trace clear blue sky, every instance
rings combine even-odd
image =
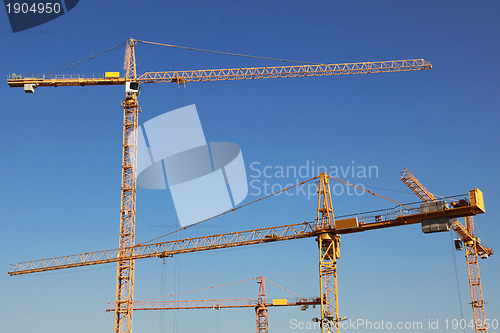
[[[250,168],[288,166],[297,168],[305,165],[377,167],[378,173],[366,178],[348,176],[349,180],[405,203],[417,200],[398,178],[405,165],[433,192],[442,195],[462,194],[475,187],[483,190],[487,213],[475,219],[486,244],[499,252],[500,244],[498,176],[500,125],[499,5],[498,1],[387,1],[223,1],[141,2],[127,1],[81,1],[71,12],[42,26],[12,34],[5,11],[0,10],[1,74],[38,72],[85,57],[132,38],[224,51],[324,63],[352,62],[424,58],[434,65],[430,71],[363,76],[191,84],[181,88],[171,84],[145,86],[140,97],[142,122],[180,106],[196,104],[207,140],[236,142],[241,148],[250,180],[266,181]],[[114,315],[103,311],[115,295],[115,264],[16,277],[7,276],[8,265],[21,261],[118,247],[118,240],[123,87],[40,88],[31,96],[4,83],[0,87],[2,103],[1,223],[2,227],[0,291],[0,331],[13,333],[38,332],[112,332]],[[446,319],[461,318],[454,264],[456,258],[461,300],[465,319],[472,319],[464,253],[453,252],[449,233],[423,235],[418,225],[343,237],[339,264],[340,314],[354,320],[423,322],[426,333],[428,321],[438,319],[443,332]],[[317,244],[312,239],[180,256],[164,264],[154,259],[137,262],[136,300],[236,281],[262,275],[304,296],[319,296]],[[314,200],[303,196],[282,196],[183,233],[180,237],[218,233],[313,220],[315,213]],[[167,313],[134,313],[134,332],[184,332],[190,330],[255,332],[253,309]],[[137,71],[221,68],[273,65],[280,63],[141,45],[137,47]],[[177,228],[175,211],[168,192],[138,190],[137,242],[147,240]],[[480,263],[487,318],[500,320],[500,267],[497,255]],[[336,215],[392,207],[390,202],[367,196],[350,196],[345,193],[333,197]],[[274,332],[290,332],[290,320],[307,321],[319,315],[319,310],[270,309],[270,329]],[[75,68],[69,73],[99,73],[122,70],[124,52],[122,47]],[[252,283],[192,297],[257,297],[257,284]],[[296,179],[271,177],[268,182],[284,185]],[[288,296],[270,286],[270,297]],[[245,202],[258,198],[251,194]]]

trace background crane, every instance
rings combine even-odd
[[[108,263],[155,257],[164,258],[178,254],[258,244],[311,237],[316,237],[319,248],[319,256],[321,300],[321,322],[323,332],[339,331],[338,325],[340,318],[338,311],[337,275],[336,260],[340,257],[339,244],[341,234],[347,234],[398,226],[466,216],[471,216],[484,213],[484,205],[481,191],[477,189],[469,191],[469,199],[464,206],[460,206],[433,210],[426,206],[405,204],[399,205],[395,208],[343,217],[342,219],[334,219],[328,176],[323,173],[313,179],[319,178],[317,215],[314,222],[307,222],[282,226],[177,240],[165,242],[142,244],[126,249],[133,254],[128,257],[122,257],[120,249],[87,253],[76,255],[25,262],[17,264],[8,274],[15,275]]]
[[[466,225],[462,225],[456,218],[450,218],[450,227],[459,235],[460,239],[455,242],[456,249],[462,249],[461,242],[465,245],[465,255],[467,264],[470,290],[471,296],[471,303],[473,311],[475,329],[477,333],[482,332],[487,333],[486,321],[478,261],[478,255],[484,259],[493,254],[492,250],[482,244],[480,239],[474,235],[474,223],[472,215],[465,217]],[[434,195],[424,187],[408,169],[405,167],[401,174],[401,180],[424,202],[430,203],[438,201]],[[457,202],[452,202],[452,206],[459,206],[468,203],[461,200]]]
[[[321,303],[319,298],[303,298],[301,297],[296,300],[280,299],[275,299],[271,302],[267,302],[265,278],[261,276],[251,280],[256,280],[259,285],[258,298],[256,299],[245,298],[231,299],[215,299],[193,300],[165,300],[143,301],[134,301],[133,307],[134,311],[165,310],[190,309],[209,309],[218,310],[228,308],[254,308],[256,313],[257,333],[265,333],[269,332],[269,326],[268,307],[300,306],[302,311],[307,310],[308,306],[315,306]],[[106,311],[114,311],[114,308],[110,302]]]
[[[141,83],[153,83],[176,82],[183,85],[187,82],[300,77],[362,74],[425,70],[432,68],[430,63],[422,59],[374,62],[333,64],[325,65],[321,64],[294,66],[242,68],[187,71],[148,72],[137,77],[135,50],[137,40],[131,39],[127,42],[124,63],[125,77],[121,78],[115,73],[108,73],[102,77],[86,77],[82,75],[39,77],[17,75],[13,74],[7,81],[10,87],[23,87],[26,93],[33,93],[37,87],[57,86],[116,85],[126,85],[126,98],[121,104],[124,110],[123,121],[122,167],[120,223],[118,258],[134,258],[135,252],[136,181],[135,177],[137,164],[137,137],[138,115],[141,111],[138,102],[138,97]],[[114,333],[131,332],[132,326],[135,263],[133,259],[118,260],[117,269],[115,310]],[[321,241],[320,248],[325,245],[323,261],[328,267],[323,267],[324,278],[320,281],[331,290],[331,281],[329,277],[333,274],[331,267],[335,260],[331,258],[329,248],[333,243],[326,238]],[[333,219],[331,212],[327,211],[322,213],[328,219]],[[328,303],[323,310],[330,313],[329,308],[337,305]]]

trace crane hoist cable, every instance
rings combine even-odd
[[[476,225],[474,226],[475,232],[476,230],[479,235],[480,241],[481,239],[481,244],[486,247],[487,247],[487,245],[484,241],[484,239],[479,229],[478,225]]]
[[[156,240],[173,234],[208,221],[221,216],[235,211],[260,201],[289,190],[296,187],[307,183],[311,181],[319,178],[319,175],[310,179],[301,182],[273,193],[255,200],[222,213],[206,219],[184,227],[163,235],[157,237],[147,241],[139,243],[134,246],[135,247],[146,245],[151,243]]]
[[[374,186],[368,185],[364,185],[364,187],[376,189],[386,191],[400,193],[411,195],[414,195],[414,193],[410,191],[405,191],[392,189],[381,187]],[[438,197],[444,200],[452,200],[452,198],[448,196],[442,196],[434,193],[432,194],[436,197]],[[466,194],[461,194],[464,195],[468,195]]]
[[[410,191],[406,191],[391,189],[380,187],[368,185],[364,185],[364,187],[372,188],[374,189],[386,191],[400,193],[411,195],[414,195],[414,193]]]
[[[161,266],[160,287],[160,293],[162,294],[166,294],[167,292],[167,287],[166,289],[167,281],[167,266],[164,262]],[[159,332],[165,332],[166,330],[166,316],[165,312],[160,312],[159,319]]]
[[[371,191],[348,182],[332,176],[327,176],[330,178],[337,181],[361,190],[373,195],[379,197],[397,204],[398,205],[414,210],[416,210],[416,208],[400,202],[396,200],[389,198]]]
[[[286,291],[291,293],[300,298],[302,298],[301,296],[294,292],[284,287],[283,287],[272,281],[267,278],[266,277],[266,282],[269,282]]]
[[[463,321],[464,317],[464,313],[463,310],[461,294],[459,281],[457,265],[455,253],[454,239],[453,238],[452,230],[450,230],[449,235],[450,233],[451,247],[451,253],[453,258],[454,266],[456,281],[457,290],[459,307],[460,309],[461,318]],[[465,333],[465,326],[463,329],[463,333]]]
[[[71,68],[73,68],[82,63],[92,60],[101,55],[111,51],[121,46],[126,44],[126,42],[121,42],[121,43],[106,49],[90,55],[87,57],[68,63],[48,68],[53,70],[44,74],[48,75],[55,75],[63,72]],[[41,72],[42,71],[38,71],[37,73]]]
[[[173,231],[141,243],[136,244],[135,247],[147,245],[161,238],[169,236],[176,233],[216,218],[221,216],[235,211],[247,206],[281,193],[319,178],[319,175],[310,179],[301,182],[266,196],[260,198],[248,203],[234,208],[225,212],[195,223]],[[417,210],[417,208],[408,205],[395,200],[376,193],[348,182],[332,176],[327,177],[337,181],[353,187],[364,191],[375,196],[379,197],[397,204],[403,207],[413,210]]]
[[[176,256],[178,257],[174,259],[175,266],[174,277],[174,289],[176,293],[178,293],[180,284],[180,274],[181,264],[179,256]],[[179,315],[178,311],[174,311],[174,317],[173,324],[174,332],[177,333],[179,330]],[[179,295],[175,296],[175,300],[179,300]]]
[[[243,54],[228,52],[204,49],[197,48],[170,44],[146,41],[140,40],[136,40],[141,43],[163,46],[174,48],[190,50],[211,53],[234,56],[258,59],[277,61],[284,62],[304,64],[321,65],[325,65],[322,63],[310,62],[286,59],[278,58],[266,57]],[[75,67],[85,62],[92,60],[97,57],[101,55],[111,51],[117,48],[126,44],[126,42],[122,42],[118,44],[99,52],[92,54],[87,57],[73,61],[72,62],[48,68],[53,70],[44,74],[48,75],[54,75],[59,74],[65,71]],[[38,71],[35,73],[39,73],[42,71]]]
[[[139,301],[142,302],[156,301],[172,297],[176,297],[176,299],[180,295],[192,293],[214,289],[228,286],[242,283],[255,280],[260,280],[261,276],[256,277],[238,281],[226,283],[224,284],[213,286],[187,291],[175,293],[169,295],[161,296],[143,300]],[[287,292],[291,293],[299,298],[303,298],[302,296],[272,281],[265,277],[266,282],[269,282]],[[253,300],[248,298],[244,300]]]
[[[256,278],[253,278],[237,281],[224,284],[220,285],[203,288],[194,290],[176,293],[168,295],[162,296],[157,297],[144,300],[145,301],[152,301],[164,298],[176,296],[195,292],[208,290],[225,286],[237,284],[254,280],[258,279],[258,277],[254,277]]]
[[[318,65],[325,65],[324,63],[320,63],[300,61],[286,59],[267,57],[258,56],[243,54],[227,52],[211,50],[182,46],[170,44],[155,42],[146,41],[140,40],[136,40],[143,43],[174,48],[177,48],[196,51],[226,55],[258,59],[278,61],[285,62],[305,64]]]

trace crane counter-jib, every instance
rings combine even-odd
[[[8,79],[7,82],[10,87],[24,87],[25,89],[30,85],[34,85],[33,88],[42,87],[74,86],[101,85],[125,85],[126,81],[125,78],[107,78],[103,77],[87,78],[71,78],[73,77],[65,78],[39,78],[28,77],[20,79]]]

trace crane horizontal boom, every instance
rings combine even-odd
[[[146,301],[135,301],[133,304],[135,310],[163,310],[186,309],[204,309],[211,308],[215,309],[230,308],[237,308],[254,307],[258,306],[258,300],[248,298],[244,299],[220,299],[198,300],[168,300]],[[320,298],[314,298],[312,299],[300,299],[296,301],[288,300],[286,302],[274,303],[269,303],[261,304],[267,307],[312,305],[316,305],[320,304]],[[113,304],[110,303],[105,311],[114,311]]]
[[[334,64],[267,67],[244,68],[201,70],[180,71],[148,72],[139,77],[138,81],[142,83],[153,83],[176,82],[180,83],[210,81],[237,80],[256,79],[279,78],[323,76],[361,74],[393,72],[423,70],[432,68],[431,64],[422,59],[413,59],[411,60],[390,61]]]
[[[95,252],[37,260],[19,263],[9,271],[10,276],[16,275],[101,264],[134,259],[140,259],[154,257],[164,258],[178,254],[242,246],[295,239],[314,237],[325,231],[336,234],[346,234],[419,223],[423,220],[440,217],[456,218],[484,213],[482,202],[476,202],[471,200],[471,204],[467,206],[449,208],[437,211],[421,213],[417,207],[413,208],[409,205],[399,206],[395,208],[366,214],[356,214],[351,216],[361,222],[358,226],[349,228],[324,230],[317,227],[315,222],[309,222],[221,234],[148,244],[139,244],[133,247],[133,256],[120,257],[118,249]],[[474,193],[477,189],[469,192]]]
[[[46,271],[68,268],[115,262],[133,259],[140,259],[154,257],[166,257],[177,254],[246,245],[259,244],[269,242],[308,237],[314,232],[314,226],[310,223],[301,223],[289,225],[236,232],[178,240],[143,245],[139,244],[133,248],[134,255],[127,257],[119,257],[117,249],[66,256],[19,263],[8,274],[13,275]]]
[[[235,80],[300,77],[380,73],[423,70],[432,69],[431,63],[421,59],[404,60],[334,64],[287,66],[241,68],[176,71],[146,72],[135,80],[140,83],[161,83],[176,82],[180,84],[193,82]],[[10,87],[23,87],[27,85],[35,85],[35,87],[43,87],[101,85],[122,85],[126,84],[126,79],[119,77],[90,77],[78,74],[56,75],[50,77],[40,76],[25,76],[13,74],[7,81]]]

